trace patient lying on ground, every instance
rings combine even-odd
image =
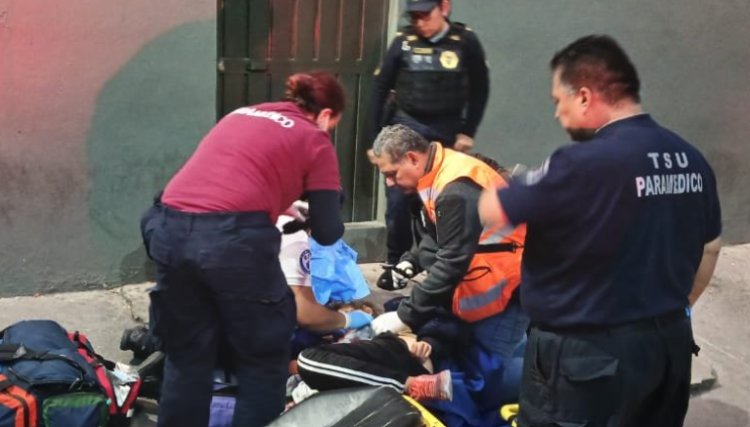
[[[410,332],[397,335],[386,333],[375,336],[372,340],[362,340],[345,343],[327,344],[307,349],[301,352],[298,358],[298,372],[307,385],[319,391],[366,385],[389,386],[418,400],[452,400],[451,376],[447,369],[434,374],[434,366],[440,366],[440,362],[449,358],[452,345],[460,336],[460,323],[447,319],[434,319],[426,324],[415,334]]]

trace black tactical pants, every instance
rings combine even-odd
[[[688,407],[693,341],[690,320],[681,309],[658,318],[639,321],[607,329],[591,330],[548,330],[532,327],[526,349],[520,401],[519,427],[566,426],[638,426],[681,427]]]
[[[213,384],[213,371],[216,366],[220,343],[226,343],[227,358],[239,382],[233,426],[254,427],[265,426],[282,412],[285,402],[285,386],[291,337],[296,323],[296,309],[294,299],[281,270],[278,258],[281,235],[265,213],[224,213],[192,214],[172,210],[157,203],[142,219],[142,232],[149,255],[157,264],[157,286],[150,292],[155,332],[163,342],[166,358],[158,421],[158,426],[205,427],[208,423]]]

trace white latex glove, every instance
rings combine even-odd
[[[299,403],[311,396],[319,392],[318,390],[310,388],[306,383],[300,382],[294,389],[291,394],[292,394],[292,398],[295,403]]]
[[[474,142],[473,138],[467,135],[463,134],[457,134],[455,142],[453,148],[454,150],[466,153],[472,150],[474,146]]]
[[[387,332],[397,333],[410,330],[408,326],[402,322],[398,316],[397,312],[393,311],[382,314],[372,321],[371,326],[376,334]]]
[[[407,261],[400,261],[391,271],[393,285],[395,289],[401,289],[405,288],[408,283],[409,279],[413,278],[416,274],[416,270],[414,266],[411,262]]]
[[[303,201],[297,200],[286,210],[283,214],[294,218],[299,221],[303,222],[309,219],[309,204]]]

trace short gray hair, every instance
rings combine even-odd
[[[409,150],[424,153],[428,151],[430,143],[419,133],[404,125],[396,124],[397,125],[387,126],[382,129],[376,138],[373,144],[373,152],[375,156],[380,157],[385,153],[389,154],[391,162],[397,162],[401,160]]]

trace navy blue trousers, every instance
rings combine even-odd
[[[150,257],[157,264],[157,285],[150,295],[156,335],[162,339],[166,356],[158,423],[162,427],[204,427],[208,425],[212,386],[212,373],[216,365],[220,346],[239,383],[233,426],[253,427],[265,426],[282,412],[285,402],[285,384],[288,373],[290,342],[296,322],[296,309],[293,296],[287,285],[278,261],[280,234],[264,213],[243,213],[189,214],[170,209],[157,204],[144,214],[141,225],[145,244]]]
[[[526,349],[520,397],[520,413],[517,420],[520,427],[567,426],[608,427],[679,427],[683,425],[689,402],[693,336],[689,318],[684,315],[669,321],[647,319],[596,331],[553,331],[536,327],[531,328]]]
[[[404,193],[399,187],[386,187],[385,191],[387,204],[385,216],[386,220],[386,230],[387,262],[396,265],[403,254],[411,249],[414,241],[414,235],[412,227],[412,217],[409,206],[413,197],[419,197]]]

